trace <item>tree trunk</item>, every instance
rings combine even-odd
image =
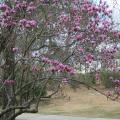
[[[10,80],[14,80],[15,78],[14,72],[15,66],[15,61],[14,52],[11,50],[14,48],[15,44],[14,34],[13,33],[9,31],[9,37],[6,38],[5,48],[3,52],[4,60],[5,64],[4,62],[3,75],[3,82],[5,83],[5,81]],[[8,108],[12,106],[14,106],[15,102],[14,88],[14,84],[5,84],[5,87],[3,88],[2,93],[3,97],[2,95],[2,109],[4,109]],[[6,120],[12,115],[15,113],[15,110],[14,110],[7,112],[2,118],[1,120]]]

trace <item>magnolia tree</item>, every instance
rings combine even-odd
[[[89,1],[85,0],[43,0],[5,0],[1,2],[0,7],[1,12],[0,17],[0,53],[1,61],[0,66],[1,70],[0,72],[1,76],[0,81],[0,101],[2,105],[0,115],[0,120],[13,120],[19,115],[26,112],[37,112],[40,100],[44,97],[50,97],[56,93],[59,89],[61,82],[65,83],[69,81],[76,72],[75,65],[77,65],[79,69],[79,65],[86,66],[85,69],[90,69],[93,62],[98,60],[102,63],[101,68],[108,70],[116,70],[118,69],[115,63],[116,58],[116,54],[119,50],[118,46],[117,46],[119,42],[120,32],[115,30],[115,25],[112,19],[112,12],[109,8],[105,3],[101,1],[98,5],[94,4]],[[54,89],[50,95],[43,93],[48,87],[51,82]],[[117,85],[117,89],[115,86],[115,94],[119,95],[119,80],[114,80],[114,77],[112,80]],[[96,80],[100,79],[99,72],[96,72]],[[111,45],[113,47],[107,47]]]

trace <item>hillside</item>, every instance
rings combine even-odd
[[[70,115],[92,117],[98,117],[115,118],[120,118],[120,103],[115,101],[107,100],[107,98],[99,93],[93,90],[89,90],[86,88],[82,87],[79,89],[78,89],[75,91],[68,87],[66,87],[64,91],[64,93],[68,96],[64,97],[58,97],[59,95],[54,96],[50,101],[46,101],[45,104],[42,102],[40,108],[39,107],[39,112],[43,114],[57,114]],[[58,94],[60,94],[59,92]]]

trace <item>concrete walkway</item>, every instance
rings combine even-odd
[[[120,120],[120,119],[114,119],[100,118],[91,118],[77,117],[66,116],[56,115],[47,115],[33,114],[24,114],[20,115],[18,118],[17,116],[17,120]]]

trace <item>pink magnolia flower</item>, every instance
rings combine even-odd
[[[82,53],[84,52],[84,49],[82,48],[78,48],[78,51]]]
[[[32,66],[31,71],[34,72],[38,72],[39,70],[40,69],[36,66]]]
[[[120,85],[120,80],[118,79],[113,79],[112,82],[117,83],[119,83]]]
[[[49,64],[52,62],[46,57],[42,57],[42,62]]]
[[[100,73],[98,71],[95,75],[95,78],[98,82],[100,79]]]
[[[64,13],[63,13],[58,17],[59,21],[60,24],[64,24],[68,22],[69,20],[69,16]]]
[[[76,36],[76,40],[78,41],[82,40],[82,34],[80,34]]]
[[[90,52],[89,55],[88,53],[85,57],[85,60],[90,63],[93,61],[94,57]]]
[[[27,8],[27,12],[31,13],[32,11],[33,13],[36,9],[36,7],[33,2],[30,2]]]
[[[15,84],[15,80],[5,80],[4,83],[5,85],[10,86]]]
[[[27,28],[33,28],[37,27],[37,22],[35,20],[31,20],[23,19],[19,21],[19,25],[22,27]]]
[[[106,94],[107,98],[108,97],[114,96],[113,95],[112,91],[107,91]]]
[[[53,67],[48,70],[51,70],[53,72],[66,72],[71,74],[72,76],[75,72],[74,68],[70,67],[69,65],[65,65],[62,63],[56,60],[50,60],[49,58],[43,57],[42,60],[42,62],[52,65]]]
[[[4,13],[7,9],[8,11],[10,8],[7,4],[3,3],[1,3],[0,6],[0,11],[1,9]]]
[[[12,47],[12,52],[17,53],[19,50],[19,48],[15,47],[13,49]]]

